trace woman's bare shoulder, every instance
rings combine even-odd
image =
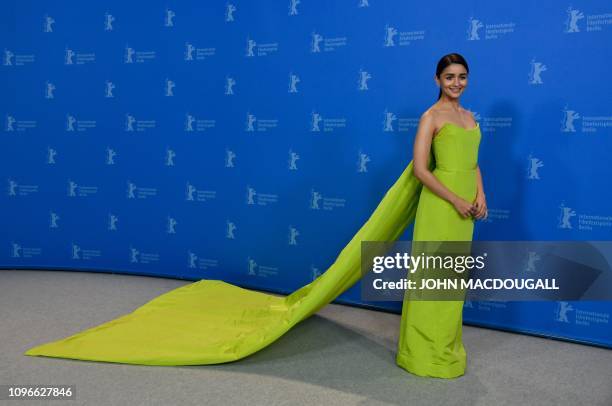
[[[475,126],[476,124],[476,120],[473,112],[464,108],[462,108],[462,112],[466,121],[471,124],[469,125],[471,126]]]
[[[437,132],[440,112],[436,108],[432,106],[423,112],[420,119],[420,124],[431,128],[433,133]]]

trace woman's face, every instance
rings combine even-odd
[[[468,80],[468,75],[464,65],[453,63],[446,67],[441,74],[439,78],[435,77],[436,82],[440,87],[442,91],[447,97],[452,99],[457,98],[462,94],[467,86]]]

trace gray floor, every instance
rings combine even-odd
[[[190,282],[158,278],[78,272],[0,270],[0,384],[71,384],[77,387],[77,400],[66,404],[140,405],[197,405],[294,405],[309,404],[366,405],[600,405],[612,406],[612,350],[535,337],[464,326],[464,341],[468,354],[468,374],[454,380],[431,379],[414,376],[397,367],[394,362],[400,315],[330,304],[317,314],[297,326],[270,346],[245,359],[230,364],[181,367],[155,367],[24,356],[23,352],[30,347],[67,336],[125,314],[160,294]],[[4,401],[4,404],[29,404],[24,401]]]

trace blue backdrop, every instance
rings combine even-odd
[[[1,267],[107,271],[191,279],[219,279],[247,287],[289,294],[324,271],[367,218],[412,157],[413,139],[420,115],[438,98],[433,76],[438,58],[453,51],[464,55],[470,66],[470,80],[461,104],[475,113],[482,130],[480,161],[489,207],[489,220],[476,223],[475,240],[611,240],[612,220],[609,153],[612,143],[609,67],[611,62],[612,4],[602,1],[526,1],[501,2],[433,0],[423,3],[394,0],[209,1],[79,2],[10,1],[0,5],[1,94],[0,171],[5,187],[0,197],[2,224],[0,259]],[[611,302],[466,302],[463,319],[470,323],[612,346]],[[338,302],[373,306],[399,312],[402,303],[363,303],[358,284],[339,298]],[[411,239],[411,227],[401,239]]]

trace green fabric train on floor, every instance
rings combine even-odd
[[[412,160],[385,195],[371,216],[343,249],[333,264],[315,280],[285,297],[275,296],[238,287],[219,280],[203,280],[186,285],[161,295],[126,315],[60,340],[37,346],[26,351],[25,355],[145,365],[195,365],[224,363],[241,359],[271,344],[295,325],[318,311],[352,286],[361,278],[360,259],[362,241],[393,241],[398,239],[410,223],[414,220],[422,184],[413,174]],[[433,169],[433,157],[429,163]]]

